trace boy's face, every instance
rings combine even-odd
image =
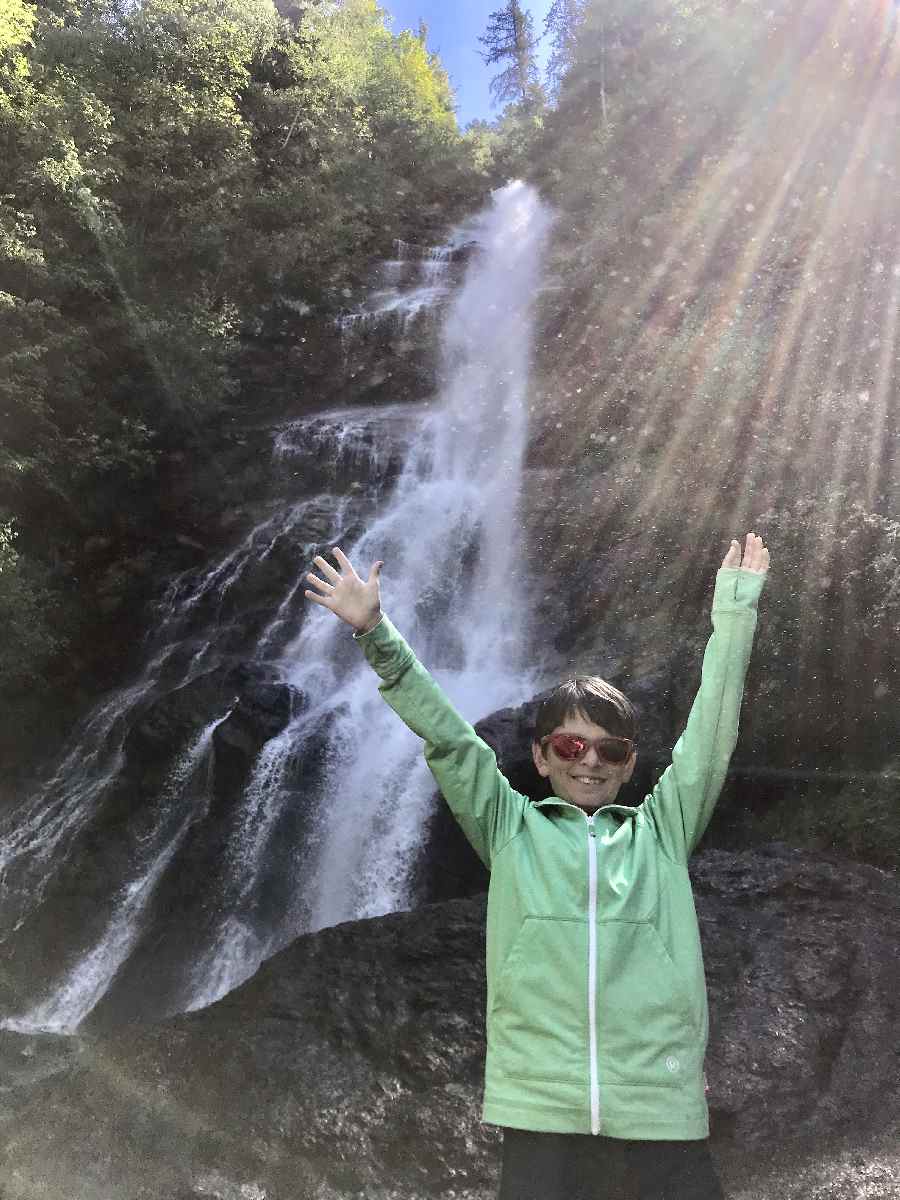
[[[555,796],[591,813],[605,805],[613,803],[621,786],[631,778],[637,758],[634,751],[626,762],[620,765],[612,765],[599,757],[594,746],[590,745],[581,759],[574,761],[565,761],[558,756],[552,746],[548,742],[545,755],[538,742],[532,742],[532,752],[536,768],[542,777],[549,777]],[[592,722],[579,712],[566,717],[551,733],[566,733],[591,739],[613,736],[604,728]]]

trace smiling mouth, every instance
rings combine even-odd
[[[581,777],[573,776],[572,778],[577,782],[587,785],[605,782],[604,777]]]

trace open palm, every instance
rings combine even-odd
[[[722,563],[722,568],[738,568],[755,573],[765,574],[769,568],[769,551],[765,546],[762,538],[751,532],[746,535],[744,551],[742,556],[739,542],[734,538]]]
[[[336,570],[323,556],[316,556],[313,561],[320,571],[323,579],[311,572],[305,577],[317,591],[306,590],[303,596],[329,609],[337,616],[358,630],[365,630],[371,627],[381,615],[379,579],[383,561],[378,561],[371,566],[368,579],[364,580],[357,574],[350,561],[339,547],[334,547],[332,553],[341,570]]]

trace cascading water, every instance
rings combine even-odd
[[[445,246],[424,252],[402,243],[356,323],[387,322],[406,328],[438,302],[449,304],[442,327],[439,394],[427,404],[334,411],[298,420],[274,431],[274,499],[235,549],[210,569],[175,579],[160,607],[142,676],[91,713],[59,767],[39,791],[0,823],[0,940],[7,964],[25,963],[5,1002],[7,1027],[74,1030],[96,1005],[120,994],[125,1012],[173,1011],[206,1006],[252,974],[263,959],[303,931],[410,905],[409,878],[434,789],[417,740],[378,696],[376,680],[345,625],[301,596],[313,555],[339,543],[363,575],[375,557],[384,559],[383,606],[463,714],[472,721],[535,691],[535,676],[523,668],[525,588],[515,533],[525,434],[532,309],[549,215],[531,189],[517,182],[495,193],[488,210],[461,226]],[[248,751],[248,720],[258,735],[245,775],[228,766]],[[139,1006],[149,975],[157,988],[156,1010]],[[452,264],[465,267],[463,285],[453,292]],[[295,477],[306,487],[300,497],[289,490]],[[99,845],[107,856],[88,873]]]
[[[515,521],[527,421],[525,398],[531,343],[531,308],[539,283],[540,253],[549,218],[534,194],[522,185],[507,187],[470,233],[481,249],[447,315],[443,339],[443,392],[435,409],[424,422],[388,509],[347,552],[362,574],[376,557],[383,559],[384,606],[465,717],[474,721],[493,709],[521,700],[529,689],[520,652],[526,637],[522,599],[524,590]],[[334,802],[320,810],[319,845],[309,917],[312,928],[399,908],[407,904],[406,879],[432,792],[420,745],[377,694],[371,670],[358,654],[356,661],[331,675],[326,697],[300,720],[315,723],[328,711],[336,755],[324,783]],[[319,663],[307,665],[324,647],[328,661],[338,659],[336,644],[349,636],[330,613],[316,609],[284,656],[292,683],[306,691],[310,669],[321,679]],[[365,743],[346,753],[365,729]],[[286,750],[294,733],[282,734]]]

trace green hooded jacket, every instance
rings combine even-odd
[[[700,940],[687,862],[709,823],[737,738],[739,712],[764,575],[733,568],[718,571],[712,607],[713,633],[705,650],[700,688],[668,769],[638,807],[608,804],[592,815],[556,797],[536,803],[513,789],[498,768],[495,754],[455,709],[386,616],[369,632],[355,635],[381,681],[379,691],[408,726],[425,741],[425,758],[463,831],[491,873],[487,917],[487,1046],[483,1120],[525,1130],[597,1134],[619,1138],[690,1140],[706,1138],[709,1130],[703,1067],[708,1035],[707,997]]]

